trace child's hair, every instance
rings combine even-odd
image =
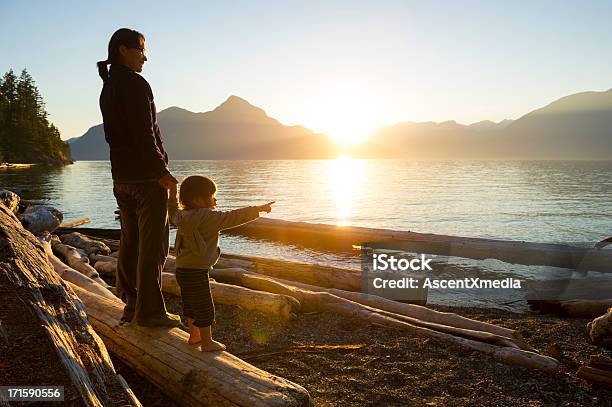
[[[217,192],[216,184],[208,177],[200,175],[193,175],[184,179],[180,186],[179,199],[181,206],[185,209],[193,209],[193,200],[199,197],[206,198],[212,197]]]

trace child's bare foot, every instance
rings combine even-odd
[[[196,345],[201,343],[201,339],[199,337],[197,338],[192,338],[190,337],[188,341],[188,344],[191,345]]]
[[[202,352],[207,352],[222,351],[226,349],[226,346],[222,343],[219,342],[212,339],[209,341],[203,342],[200,348]]]
[[[192,319],[188,319],[190,338],[189,336],[188,344],[193,345],[195,345],[201,343],[201,336],[200,329],[197,327],[193,325],[193,321]]]

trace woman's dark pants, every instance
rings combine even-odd
[[[166,317],[166,309],[161,290],[161,273],[168,254],[169,246],[169,227],[167,213],[167,203],[168,197],[167,190],[156,181],[139,183],[115,183],[113,191],[120,209],[121,225],[121,233],[120,248],[117,270],[116,287],[121,298],[125,304],[123,319],[132,320],[137,323]]]

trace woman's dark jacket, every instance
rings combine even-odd
[[[113,181],[118,182],[144,182],[156,180],[169,173],[168,166],[168,156],[164,149],[158,125],[152,91],[148,83],[142,76],[122,64],[112,64],[109,77],[105,82],[100,97],[100,106],[103,118],[105,137],[110,147],[110,156]]]

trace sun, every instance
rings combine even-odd
[[[365,142],[370,134],[380,125],[379,116],[381,106],[377,106],[376,99],[362,84],[348,83],[342,84],[336,83],[317,92],[316,103],[312,103],[309,116],[313,118],[312,122],[317,130],[328,135],[336,143],[343,146],[355,145]]]
[[[365,104],[357,100],[345,100],[338,103],[335,108],[326,113],[323,120],[326,123],[324,132],[328,134],[338,145],[353,145],[362,143],[366,141],[370,133],[374,130],[376,126],[372,117],[372,113]]]
[[[345,146],[359,144],[366,141],[370,132],[373,130],[372,126],[363,122],[355,121],[355,119],[345,118],[347,119],[338,118],[338,122],[330,125],[327,133],[337,144]]]

